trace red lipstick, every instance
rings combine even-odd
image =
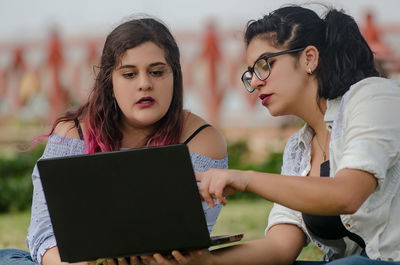
[[[136,103],[137,106],[145,108],[145,107],[149,107],[153,105],[155,102],[155,100],[151,97],[143,97],[139,99]]]
[[[266,105],[266,104],[272,95],[273,94],[260,94],[259,97],[262,101],[262,105]]]

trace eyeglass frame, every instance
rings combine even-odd
[[[252,78],[255,73],[256,76],[260,81],[264,81],[269,78],[269,77],[271,73],[271,68],[270,63],[268,59],[274,57],[290,53],[293,53],[301,51],[305,49],[305,47],[301,48],[298,48],[286,50],[280,52],[268,54],[264,56],[259,57],[255,62],[252,67],[248,67],[248,70],[243,73],[241,77],[241,81],[242,81],[246,89],[249,93],[255,92],[255,88],[251,87],[250,82],[249,85],[250,87],[247,86],[244,80],[244,77],[246,73],[250,73]],[[254,69],[255,65],[261,60],[265,60],[267,64],[269,73],[267,77],[262,79]]]

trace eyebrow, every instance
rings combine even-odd
[[[262,58],[263,57],[268,56],[275,53],[267,52],[266,52],[262,54],[256,59],[256,61]]]
[[[138,68],[134,65],[130,65],[128,64],[126,65],[121,65],[121,66],[117,68],[117,70],[129,68]],[[152,63],[148,66],[151,67],[162,65],[163,66],[167,65],[166,63],[162,62],[156,62]]]
[[[254,67],[255,62],[263,57],[268,56],[274,53],[269,52],[266,52],[264,53],[263,53],[258,57],[257,58],[254,62],[253,65]],[[252,66],[248,66],[248,71],[250,71],[251,73]]]

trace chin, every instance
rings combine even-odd
[[[160,119],[159,115],[148,115],[144,116],[131,116],[126,119],[126,122],[131,125],[135,127],[143,128],[148,127],[154,126],[162,117]]]
[[[157,117],[153,117],[151,118],[138,120],[139,125],[143,126],[144,127],[154,126],[156,124],[162,119]]]
[[[284,114],[281,114],[281,112],[274,108],[267,107],[267,109],[270,115],[274,117],[282,116]]]
[[[266,106],[271,116],[276,117],[284,116],[288,115],[292,115],[292,113],[290,110],[290,108],[291,106],[287,104],[282,104],[285,102],[274,102],[274,104],[271,102],[272,103]]]

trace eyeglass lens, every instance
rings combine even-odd
[[[264,58],[260,58],[260,59],[256,61],[253,68],[256,75],[258,79],[263,80],[267,79],[269,77],[271,69],[269,63],[266,58],[265,60]],[[246,71],[242,76],[242,80],[246,88],[249,92],[253,92],[255,90],[251,85],[251,80],[253,75],[250,71]]]
[[[270,66],[268,61],[267,60],[267,59],[262,58],[258,60],[257,60],[254,66],[254,71],[259,79],[262,80],[264,80],[268,78],[270,74]]]
[[[243,75],[242,77],[242,81],[245,86],[245,87],[250,93],[254,91],[255,90],[251,85],[252,73],[250,71],[246,71]]]

